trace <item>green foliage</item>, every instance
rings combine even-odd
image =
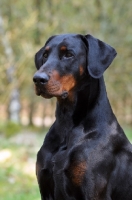
[[[1,187],[0,195],[2,200],[14,200],[14,196],[16,200],[24,200],[29,199],[36,200],[40,199],[39,196],[39,191],[37,185],[37,181],[35,185],[35,180],[28,175],[23,174],[21,171],[16,171],[15,167],[13,166],[8,166],[2,165],[2,169],[0,173],[1,180],[0,183],[0,189]],[[19,184],[16,184],[17,183]]]
[[[6,137],[10,137],[18,133],[18,131],[19,133],[21,129],[21,125],[13,122],[11,121],[7,121],[5,124],[0,127],[0,130]]]
[[[12,139],[20,135],[17,135],[12,138],[8,138],[4,137],[0,138],[0,164],[1,168],[0,173],[0,194],[1,200],[14,200],[14,198],[17,200],[39,200],[40,198],[39,190],[35,173],[36,150],[37,149],[38,149],[42,140],[41,135],[36,135],[37,139],[38,140],[31,143],[25,143],[28,141],[22,141],[18,143],[16,139]],[[34,134],[32,134],[32,137],[34,137]]]
[[[128,138],[131,142],[132,144],[132,129],[129,127],[128,127],[124,129],[125,131],[125,133]]]
[[[54,0],[46,1],[30,0],[26,1],[6,0],[0,0],[0,15],[3,20],[3,30],[0,30],[0,41],[2,44],[0,47],[1,60],[0,58],[0,72],[1,76],[0,83],[1,102],[8,104],[11,91],[15,87],[19,87],[21,98],[30,102],[33,101],[35,102],[33,90],[32,77],[35,71],[34,60],[34,55],[39,48],[40,48],[51,35],[70,32],[85,34],[89,33],[111,45],[114,46],[118,53],[117,57],[112,65],[105,74],[105,77],[107,81],[108,93],[113,107],[116,114],[122,123],[128,124],[132,125],[132,86],[131,88],[132,72],[131,68],[132,60],[132,20],[131,13],[132,1],[128,0],[127,3],[123,0],[112,1],[99,0],[89,1],[85,0],[79,1],[81,0]],[[14,77],[15,82],[9,82],[6,71],[10,68],[10,62],[15,66]],[[8,41],[10,48],[12,51],[12,56],[7,58],[7,53],[5,49],[3,41]]]

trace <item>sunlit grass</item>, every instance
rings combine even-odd
[[[37,182],[35,172],[35,170],[36,154],[42,142],[42,135],[40,136],[36,134],[35,136],[33,134],[34,140],[33,142],[29,141],[25,141],[25,144],[23,141],[19,142],[17,140],[15,141],[10,138],[1,137],[0,140],[0,167],[0,199],[3,200],[34,200],[40,200],[40,196]]]
[[[132,144],[132,128],[128,127],[124,129],[126,135]]]

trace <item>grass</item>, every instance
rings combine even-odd
[[[31,131],[33,130],[29,130],[26,132],[22,133],[18,135],[15,134],[13,137],[7,137],[0,135],[0,148],[1,146],[0,155],[0,188],[0,199],[3,200],[36,200],[40,200],[40,196],[37,182],[35,172],[36,153],[39,149],[43,141],[44,134],[38,133],[40,134],[36,134]],[[132,142],[132,129],[131,129],[126,128],[125,132],[131,142]]]
[[[3,200],[35,200],[40,200],[40,196],[37,182],[35,172],[36,152],[37,152],[42,142],[42,135],[39,135],[30,133],[30,138],[25,132],[24,134],[16,135],[11,138],[3,137],[5,136],[0,136],[0,148],[1,146],[0,155],[0,187],[0,199]],[[25,142],[24,140],[25,137]]]
[[[125,128],[124,131],[125,129],[125,133],[128,138],[132,144],[132,129],[130,128]]]

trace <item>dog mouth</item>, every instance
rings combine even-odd
[[[48,99],[54,97],[61,97],[62,99],[66,99],[68,96],[68,92],[67,91],[63,91],[60,93],[56,93],[58,92],[54,93],[41,92],[37,95],[40,96],[44,97],[42,98],[47,98]]]
[[[41,87],[35,86],[35,91],[37,96],[43,96],[41,97],[46,98],[48,99],[54,97],[61,97],[62,99],[66,99],[68,96],[68,91],[64,90],[63,90],[57,85],[56,85],[52,86],[53,87],[49,86]]]

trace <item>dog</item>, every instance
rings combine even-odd
[[[57,101],[56,108],[56,119],[46,136],[44,142],[37,155],[36,169],[36,173],[42,200],[132,200],[132,146],[125,135],[114,114],[111,107],[107,95],[103,75],[104,71],[108,68],[117,54],[114,48],[102,41],[90,35],[72,34],[63,34],[50,37],[42,48],[35,54],[35,62],[37,70],[33,77],[36,95],[46,98],[56,97]]]

